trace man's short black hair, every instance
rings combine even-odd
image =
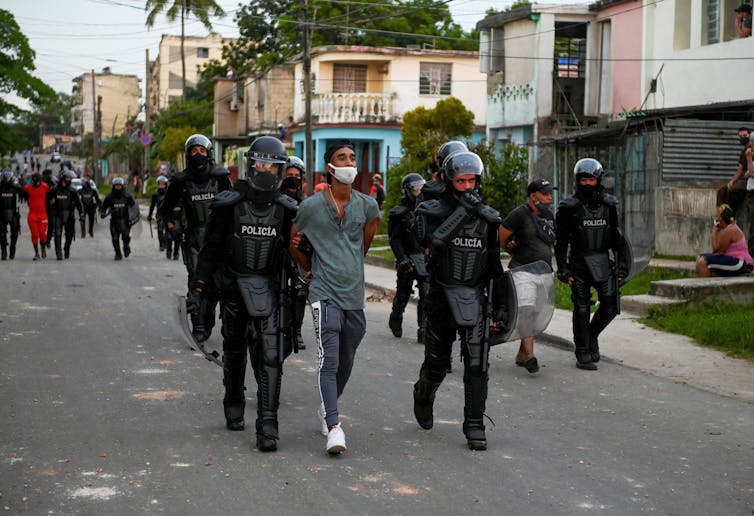
[[[743,126],[738,128],[738,132],[745,131],[748,133],[750,133],[750,131],[748,127]]]
[[[354,151],[354,144],[349,140],[340,140],[329,144],[324,155],[324,159],[326,164],[330,162],[331,158],[336,151],[341,148],[346,147]]]

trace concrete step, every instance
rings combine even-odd
[[[621,296],[621,308],[622,312],[629,312],[641,316],[648,316],[650,307],[660,307],[664,306],[685,304],[687,301],[680,299],[673,299],[666,297],[658,296],[647,294],[641,295]]]
[[[728,301],[735,303],[748,304],[754,299],[754,277],[746,276],[725,278],[718,277],[706,278],[692,278],[656,281],[652,282],[650,289],[650,295],[667,298],[698,302],[715,300]]]

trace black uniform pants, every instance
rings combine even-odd
[[[417,324],[421,333],[425,328],[425,301],[428,284],[427,278],[418,276],[415,271],[407,272],[397,270],[396,293],[393,301],[392,310],[396,317],[402,318],[403,313],[408,303],[413,292],[413,284],[416,282],[419,297],[419,301],[417,307]]]
[[[245,403],[244,389],[247,351],[249,356],[257,384],[257,428],[264,422],[276,422],[282,381],[282,363],[279,359],[278,350],[278,324],[279,308],[274,308],[271,316],[259,318],[250,317],[243,301],[238,292],[223,297],[221,305],[222,314],[223,355],[225,396],[223,401],[226,419],[230,422],[237,422],[243,419]],[[285,349],[283,355],[288,356],[290,349]],[[290,339],[284,339],[286,348]]]
[[[62,255],[61,246],[65,251],[66,255],[69,255],[72,241],[75,234],[75,219],[72,213],[65,222],[62,218],[56,216],[51,218],[54,235],[55,251],[58,257]],[[63,233],[65,236],[65,240],[63,244]]]
[[[167,241],[166,236],[166,225],[164,219],[158,217],[156,220],[156,228],[158,240],[158,243],[160,251],[165,250]]]
[[[179,225],[175,224],[171,230],[166,228],[165,232],[165,236],[166,254],[168,259],[173,258],[177,258],[179,251],[181,243],[181,231]]]
[[[90,206],[86,206],[84,209],[85,217],[81,219],[81,233],[83,238],[86,233],[86,221],[88,218],[89,228],[89,235],[93,237],[93,229],[97,210],[95,205]]]
[[[481,364],[487,362],[487,356],[481,356],[489,350],[483,351],[481,341],[481,321],[477,328],[457,328],[443,289],[430,286],[426,302],[426,334],[424,338],[425,350],[424,361],[421,367],[418,390],[432,397],[445,377],[456,333],[460,334],[464,371],[464,412],[465,428],[469,424],[481,426],[486,403],[488,374]]]
[[[577,354],[598,351],[598,336],[614,318],[618,312],[618,291],[615,278],[611,277],[605,281],[598,282],[593,280],[587,270],[573,272],[573,282],[571,289],[571,297],[574,307],[572,320],[575,348]],[[599,302],[599,308],[591,318],[591,287],[596,290]]]
[[[122,240],[123,246],[123,252],[126,254],[130,254],[130,228],[128,218],[111,218],[110,225],[110,230],[113,248],[117,256],[121,255],[120,241]]]
[[[0,221],[0,245],[2,248],[2,255],[5,256],[8,249],[8,244],[10,243],[10,249],[11,255],[15,254],[16,245],[20,229],[20,218],[17,214],[9,221]],[[8,240],[8,233],[10,233],[10,242]]]

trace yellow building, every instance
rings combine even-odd
[[[140,79],[135,75],[113,74],[110,68],[106,67],[99,73],[87,73],[74,78],[72,92],[74,99],[72,110],[72,127],[75,139],[80,140],[85,134],[94,132],[95,110],[100,111],[100,138],[109,138],[122,134],[129,119],[139,114],[141,107],[141,89],[139,83]]]

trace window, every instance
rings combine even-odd
[[[735,25],[735,20],[736,14],[734,10],[740,4],[739,0],[703,0],[701,18],[702,18],[701,39],[701,45],[716,44],[725,41],[729,41],[738,37]]]
[[[200,58],[209,58],[209,49],[205,47],[199,47],[195,50],[197,50],[197,57]]]
[[[480,31],[480,71],[483,73],[490,73],[504,71],[504,29],[500,27],[488,29]]]
[[[452,65],[449,63],[434,63],[422,62],[420,65],[420,72],[419,91],[420,95],[451,95],[451,75]]]
[[[338,93],[362,93],[367,91],[366,79],[367,75],[367,65],[341,64],[334,64],[333,87],[333,92]]]

